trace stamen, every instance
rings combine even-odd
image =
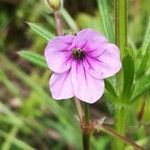
[[[84,59],[82,58],[86,55],[85,54],[83,49],[79,49],[75,48],[74,50],[73,48],[73,57],[76,59]]]

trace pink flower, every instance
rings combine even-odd
[[[121,64],[119,50],[117,46],[108,42],[106,38],[97,32],[91,29],[85,29],[81,31],[75,36],[73,35],[58,36],[54,39],[50,40],[45,50],[45,57],[48,65],[50,69],[54,72],[51,77],[49,83],[51,92],[53,98],[59,100],[64,99],[68,99],[74,96],[83,101],[90,103],[94,103],[103,95],[104,91],[104,79],[114,75],[121,69]]]

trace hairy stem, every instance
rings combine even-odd
[[[115,0],[115,39],[116,43],[120,50],[121,56],[122,59],[127,53],[126,51],[127,41],[127,24],[128,20],[127,13],[128,5],[128,0]],[[127,107],[121,107],[123,106],[119,104],[116,106],[115,121],[115,130],[122,135],[125,135],[126,133],[126,129],[125,129],[127,124],[128,112],[126,108]],[[113,150],[122,150],[124,149],[124,145],[120,140],[114,139],[112,144]],[[122,79],[121,73],[120,71],[117,75],[117,80],[116,78],[117,86],[117,92],[120,96],[121,95],[121,91]],[[121,103],[121,99],[120,101],[117,103]]]
[[[90,124],[90,118],[89,109],[89,105],[87,103],[83,103],[84,117],[83,132],[82,139],[83,137],[83,150],[90,150],[90,135],[91,133],[86,130],[86,126],[87,128]]]
[[[124,136],[126,133],[127,119],[128,112],[127,108],[121,107],[122,108],[118,108],[116,111],[115,116],[115,128],[116,132],[117,132],[122,135]],[[123,150],[124,148],[124,143],[121,141],[117,139],[114,139],[113,148],[115,150]]]
[[[77,98],[75,96],[75,102],[77,109],[78,115],[80,120],[80,124],[82,131],[82,136],[83,150],[90,150],[90,141],[91,129],[92,129],[90,125],[91,125],[90,119],[89,106],[88,104],[84,103],[82,103],[83,105],[81,106],[81,101]]]
[[[127,26],[128,18],[127,16],[128,12],[127,14],[128,10],[127,12],[128,6],[128,1],[126,0],[115,0],[115,39],[116,43],[118,46],[121,52],[121,53],[122,58],[126,53],[125,48],[127,45]]]

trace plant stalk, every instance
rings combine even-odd
[[[63,27],[62,19],[60,11],[60,7],[58,10],[53,9],[53,13],[55,18],[56,23],[56,27],[57,35],[62,35],[62,31]],[[47,0],[47,2],[50,8],[52,9],[52,8],[51,4],[49,0]],[[58,7],[59,7],[59,6],[58,5]]]
[[[88,104],[83,102],[82,104],[83,104],[81,107],[81,101],[77,98],[75,96],[75,102],[78,114],[80,120],[80,124],[82,131],[82,136],[83,150],[90,150],[90,138],[91,132],[93,128],[91,127],[90,116],[89,110],[89,106]]]
[[[62,35],[62,30],[63,26],[62,23],[62,19],[61,15],[59,11],[55,11],[54,14],[56,23],[57,35]]]
[[[115,39],[116,43],[119,48],[121,53],[121,57],[125,56],[126,52],[125,47],[126,49],[127,43],[127,28],[128,16],[127,18],[128,14],[128,0],[115,0]]]
[[[78,114],[78,116],[80,120],[80,122],[82,122],[84,115],[82,108],[81,103],[79,99],[75,97],[75,102]]]
[[[115,39],[116,43],[120,50],[121,56],[122,59],[127,53],[126,51],[127,43],[127,33],[128,11],[128,0],[115,0]],[[117,102],[120,103],[116,106],[115,119],[115,131],[124,136],[126,134],[126,130],[128,111],[126,107],[122,107],[121,102],[122,104],[121,99]],[[114,139],[113,142],[112,146],[113,150],[122,150],[124,149],[124,145],[120,140]],[[122,79],[121,73],[120,71],[117,75],[117,80],[116,78],[117,86],[117,92],[120,96],[121,95],[121,91]]]
[[[83,150],[90,150],[90,137],[91,133],[87,130],[89,125],[90,125],[90,118],[89,109],[89,105],[87,103],[83,103],[84,117],[83,121],[84,120],[82,131],[83,131],[82,135],[83,133],[82,137],[83,141]]]
[[[124,107],[119,108],[121,109],[118,108],[116,111],[115,118],[115,131],[123,136],[125,136],[126,132],[127,121],[128,109]],[[123,150],[124,148],[124,143],[121,141],[117,139],[114,139],[114,143],[113,144],[114,150]]]

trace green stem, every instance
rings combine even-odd
[[[127,5],[128,1],[126,0],[115,0],[115,37],[116,43],[120,50],[121,56],[122,59],[126,54],[126,50],[125,49],[127,45],[127,10]],[[126,128],[127,116],[128,111],[127,111],[126,107],[122,107],[119,103],[116,109],[115,118],[115,128],[118,133],[124,136],[126,132]],[[114,150],[123,150],[124,148],[124,144],[120,141],[116,139],[112,140],[114,141],[112,146]],[[121,85],[122,81],[121,77],[121,73],[120,71],[117,75],[117,92],[120,96],[121,92]],[[117,102],[120,103],[121,103],[121,100]]]
[[[127,35],[127,31],[128,15],[128,0],[115,0],[115,39],[116,43],[120,50],[121,58],[123,58],[127,53],[125,48],[127,47],[127,40],[128,42]],[[117,74],[117,79],[116,77],[117,87],[116,85],[117,89],[117,93],[120,94],[121,92],[121,86],[122,82],[121,77],[122,79],[121,72],[120,72],[118,73]]]
[[[83,136],[82,134],[83,142],[83,150],[90,150],[90,134],[92,133],[88,132],[85,132],[87,131],[83,129]],[[83,103],[84,117],[84,125],[87,126],[90,124],[90,120],[89,105],[87,103]]]
[[[90,150],[90,135],[86,133],[83,133],[82,137],[83,139],[83,150]]]
[[[88,124],[90,123],[90,118],[89,105],[87,103],[83,103],[83,107],[84,113],[85,123]]]
[[[127,45],[127,25],[128,19],[127,14],[128,10],[127,12],[128,6],[128,1],[126,0],[115,0],[115,37],[116,43],[118,46],[121,52],[121,56],[123,57],[124,56],[126,52],[125,53],[125,48]]]
[[[120,107],[122,108],[118,108],[116,111],[115,118],[115,131],[124,136],[126,133],[127,118],[128,113],[128,109],[124,107]],[[123,150],[124,148],[124,143],[121,141],[117,139],[114,139],[114,143],[113,144],[114,150]]]

